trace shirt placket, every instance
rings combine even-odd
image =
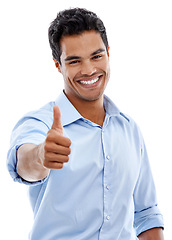
[[[104,220],[102,226],[100,230],[99,240],[103,240],[105,236],[107,233],[111,219],[110,204],[110,195],[111,191],[110,184],[110,173],[111,163],[110,165],[111,160],[111,156],[110,149],[108,146],[107,126],[109,121],[109,118],[106,118],[105,124],[103,125],[102,130],[102,147],[104,158],[103,181],[104,193],[104,197],[103,201],[104,205],[103,207],[104,211]]]

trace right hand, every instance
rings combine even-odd
[[[69,155],[71,152],[70,146],[72,141],[68,138],[64,137],[63,131],[63,127],[61,123],[61,115],[60,110],[58,106],[54,106],[53,111],[54,114],[54,118],[52,126],[50,130],[48,131],[46,139],[42,146],[43,148],[43,153],[41,159],[42,164],[45,168],[52,169],[59,169],[63,168],[63,164],[69,161]]]

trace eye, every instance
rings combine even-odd
[[[76,64],[80,62],[79,60],[75,60],[68,63],[71,65],[72,65]]]
[[[96,55],[92,57],[93,60],[96,59],[94,60],[102,58],[102,55],[98,54],[100,55]]]

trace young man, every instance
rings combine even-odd
[[[128,240],[142,239],[163,240],[162,232],[163,224],[162,216],[158,209],[154,184],[144,143],[141,133],[134,121],[129,117],[120,112],[110,99],[103,94],[110,76],[109,61],[109,47],[105,28],[101,20],[92,12],[77,8],[60,12],[49,28],[49,39],[55,64],[64,79],[64,90],[55,102],[51,102],[38,111],[27,114],[18,122],[13,131],[11,147],[8,153],[8,170],[15,181],[22,182],[30,186],[29,192],[35,218],[32,230],[29,239],[34,240]]]

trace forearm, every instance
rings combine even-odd
[[[164,240],[162,228],[154,228],[149,230],[148,230],[142,233],[138,236],[139,240]]]
[[[32,182],[38,181],[48,176],[50,170],[44,167],[42,163],[40,158],[43,147],[43,144],[38,145],[30,144],[24,144],[18,149],[17,154],[17,171],[20,176],[27,181]]]

